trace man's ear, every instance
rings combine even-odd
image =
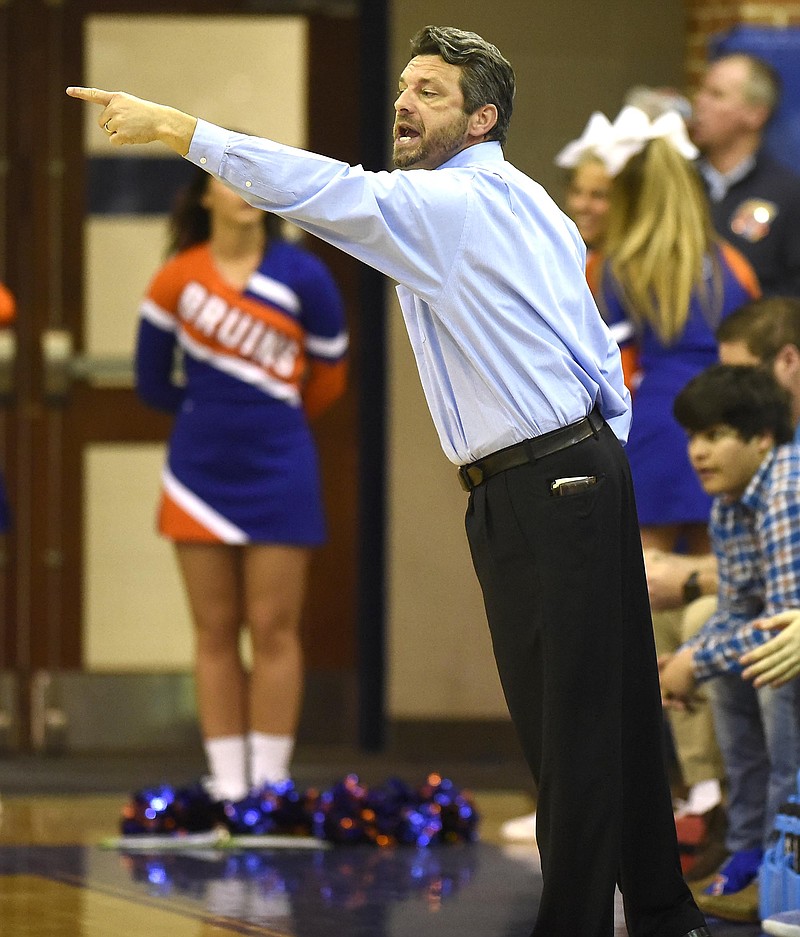
[[[745,120],[748,130],[756,132],[762,130],[766,125],[769,119],[770,111],[766,105],[750,104],[745,113]]]
[[[800,367],[800,350],[794,343],[787,343],[779,350],[774,359],[775,365],[788,373],[795,373]]]
[[[474,137],[483,137],[490,132],[497,123],[498,117],[498,111],[496,105],[492,104],[485,104],[479,108],[470,116],[468,126],[468,133]]]
[[[773,359],[772,372],[778,383],[789,391],[794,400],[800,392],[800,350],[793,342],[783,345]]]

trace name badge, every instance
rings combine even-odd
[[[755,199],[748,199],[740,204],[730,219],[731,232],[752,243],[760,241],[769,234],[772,224],[778,214],[778,206],[774,203],[765,200]]]

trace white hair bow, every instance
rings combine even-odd
[[[610,176],[615,176],[622,170],[631,157],[642,151],[651,140],[664,137],[685,159],[696,159],[699,151],[690,141],[684,120],[677,111],[670,109],[651,121],[647,114],[637,107],[626,106],[619,113],[612,125],[603,114],[597,112],[592,115],[581,137],[566,146],[556,157],[556,164],[563,167],[574,167],[585,153],[590,152],[603,161]]]
[[[587,153],[596,153],[598,147],[606,145],[611,138],[613,127],[606,115],[600,112],[593,112],[580,138],[569,143],[555,156],[555,164],[563,168],[574,168]]]
[[[596,150],[597,155],[603,160],[610,175],[615,176],[622,170],[631,157],[642,151],[651,140],[659,138],[666,139],[686,160],[697,158],[698,150],[690,141],[684,120],[676,110],[668,110],[652,121],[645,112],[635,106],[627,106],[622,109],[612,125],[612,133]]]

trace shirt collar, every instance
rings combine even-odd
[[[707,183],[710,197],[714,202],[722,201],[731,187],[740,181],[752,171],[756,164],[756,154],[751,154],[730,171],[723,173],[714,168],[706,159],[699,160],[698,165],[700,171]]]
[[[479,163],[504,161],[504,156],[501,144],[497,141],[487,141],[467,147],[457,153],[446,162],[437,167],[437,170],[448,168],[461,168]]]

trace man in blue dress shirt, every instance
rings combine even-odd
[[[585,249],[577,230],[539,185],[504,160],[503,149],[515,91],[514,71],[497,49],[477,35],[452,28],[426,27],[412,41],[412,58],[400,76],[394,122],[394,172],[373,172],[275,143],[221,129],[169,107],[98,89],[68,89],[71,95],[103,106],[99,121],[114,145],[160,141],[229,184],[254,205],[275,212],[393,278],[431,413],[443,448],[470,494],[465,523],[507,702],[538,789],[538,835],[544,886],[533,937],[612,937],[614,887],[619,882],[631,937],[701,937],[709,932],[681,876],[670,797],[661,747],[661,702],[636,512],[624,449],[631,415],[617,348],[597,310],[584,277]]]

